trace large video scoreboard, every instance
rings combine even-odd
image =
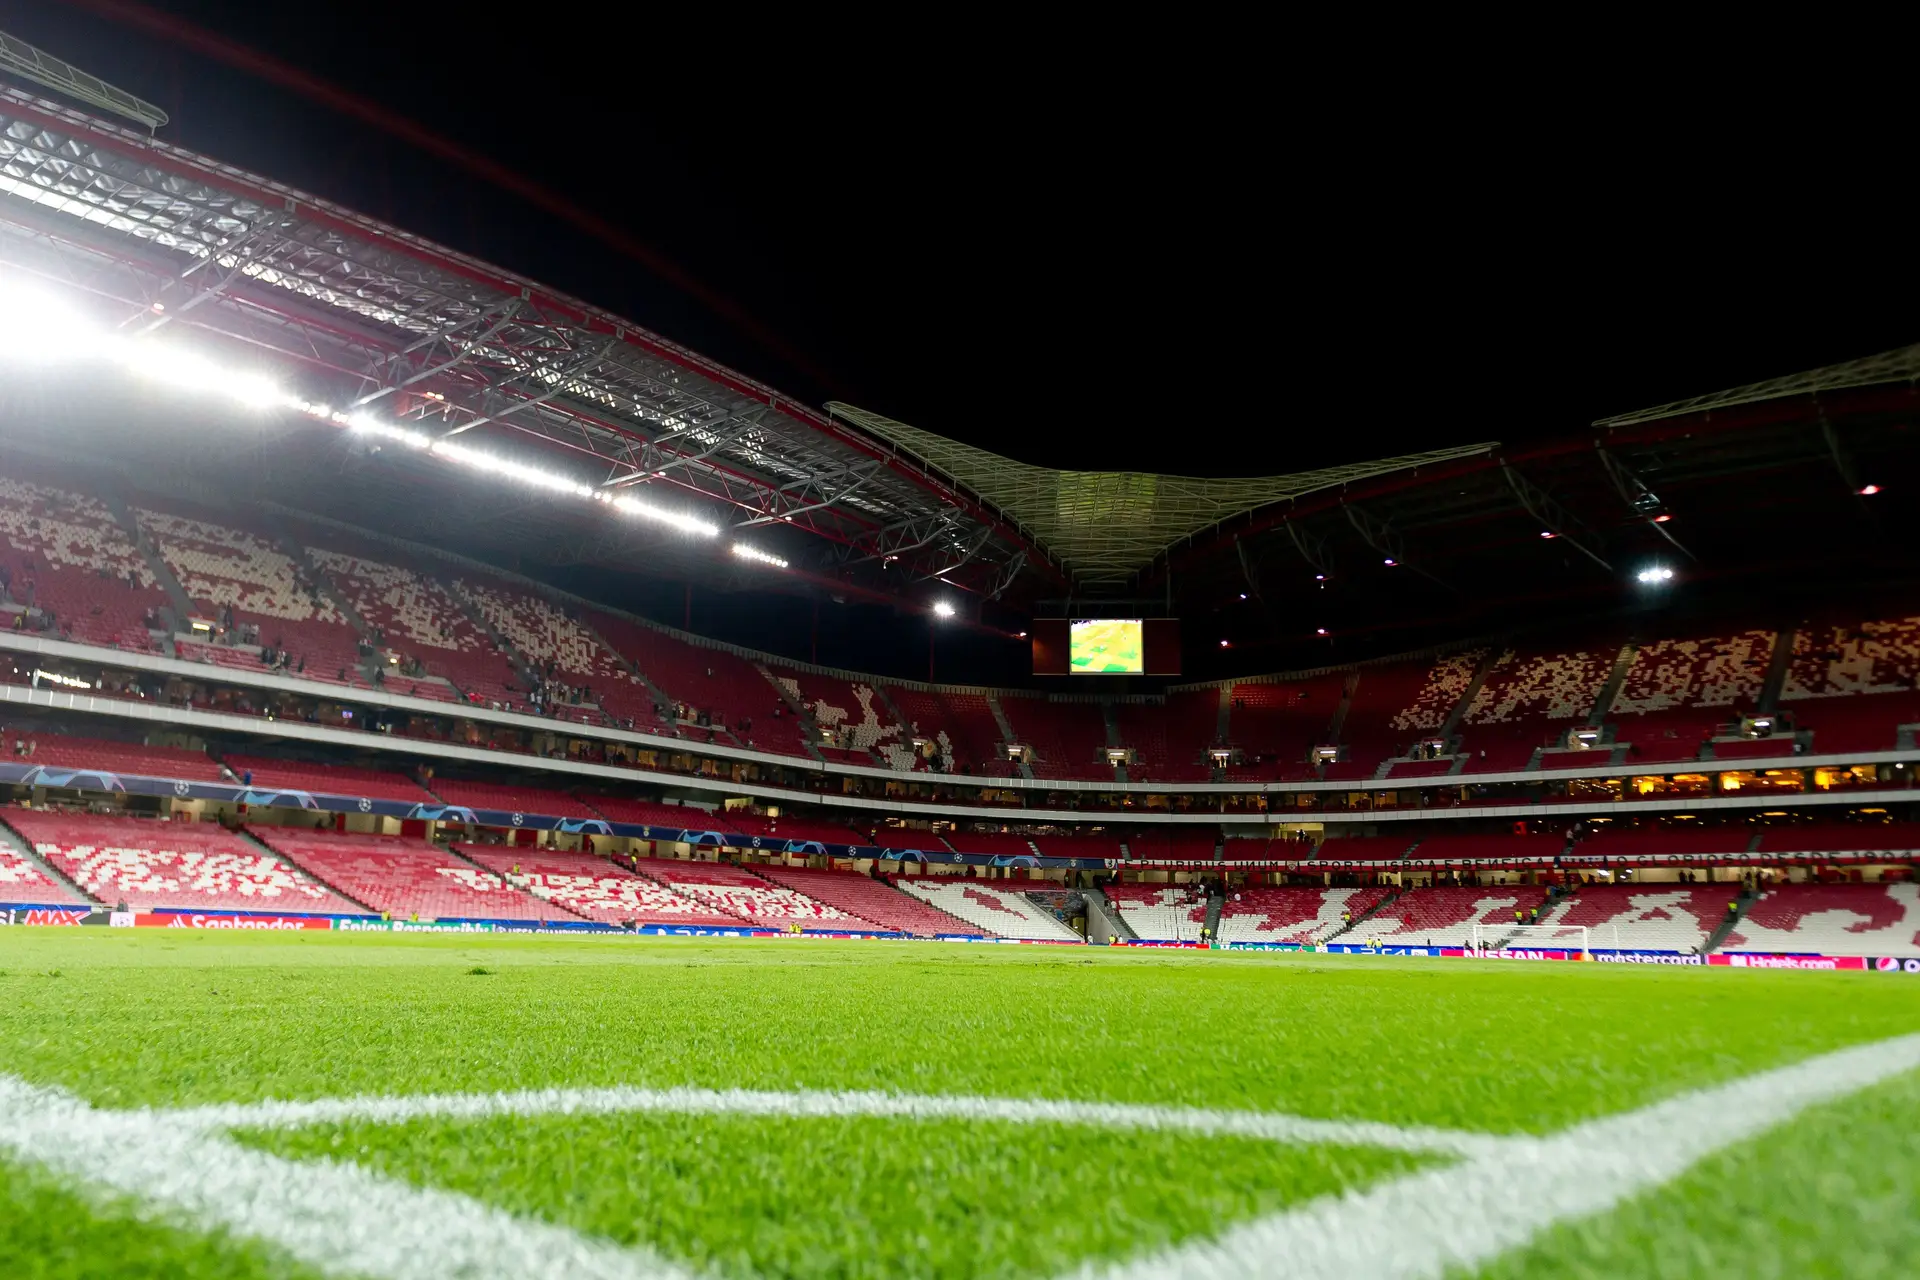
[[[1181,671],[1179,626],[1177,618],[1116,618],[1082,619],[1034,619],[1031,634],[1033,670],[1036,675],[1177,676]]]

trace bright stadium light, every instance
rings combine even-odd
[[[627,495],[617,497],[571,476],[401,425],[362,411],[344,411],[294,395],[263,374],[224,365],[209,357],[148,337],[132,337],[100,327],[60,299],[0,277],[0,361],[47,363],[67,359],[101,359],[117,364],[134,374],[187,391],[229,398],[253,409],[286,409],[370,439],[401,445],[459,465],[560,495],[603,503],[612,510],[706,537],[719,537],[720,526],[698,517]]]
[[[1857,492],[1862,496],[1873,496],[1881,493],[1881,487],[1876,484],[1869,483],[1860,488]]]
[[[1637,581],[1646,585],[1659,585],[1671,581],[1674,577],[1674,570],[1665,566],[1654,565],[1641,570],[1636,575]]]
[[[951,619],[955,614],[955,610],[952,604],[944,600],[934,602],[932,612],[941,619]]]
[[[744,544],[736,542],[732,544],[731,551],[735,556],[748,560],[766,564],[779,569],[789,568],[787,561]]]

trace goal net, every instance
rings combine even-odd
[[[1474,923],[1471,945],[1476,954],[1506,950],[1577,951],[1583,959],[1590,959],[1592,947],[1615,950],[1619,947],[1617,926],[1527,925],[1493,925]]]

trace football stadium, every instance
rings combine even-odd
[[[8,1275],[466,1278],[1768,1276],[1920,1275],[1920,773],[1919,346],[1856,357],[1505,443],[1450,425],[1409,453],[1344,432],[1348,461],[1265,476],[1051,469],[845,401],[799,398],[594,301],[172,139],[160,108],[8,35],[0,88],[0,1253]]]

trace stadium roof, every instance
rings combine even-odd
[[[0,264],[83,294],[95,312],[130,333],[170,326],[222,354],[269,355],[321,403],[385,414],[431,434],[499,444],[501,451],[609,490],[636,491],[769,541],[779,553],[839,580],[891,587],[935,577],[990,596],[1025,569],[1058,580],[1058,568],[1019,531],[913,463],[774,390],[586,302],[297,190],[8,86],[0,85]]]
[[[1437,463],[1489,454],[1499,445],[1481,443],[1288,475],[1218,479],[1148,473],[1059,470],[1019,462],[846,404],[830,402],[827,411],[892,444],[921,465],[981,499],[1051,552],[1070,571],[1076,586],[1115,586],[1129,583],[1172,545],[1231,519],[1283,501]]]

